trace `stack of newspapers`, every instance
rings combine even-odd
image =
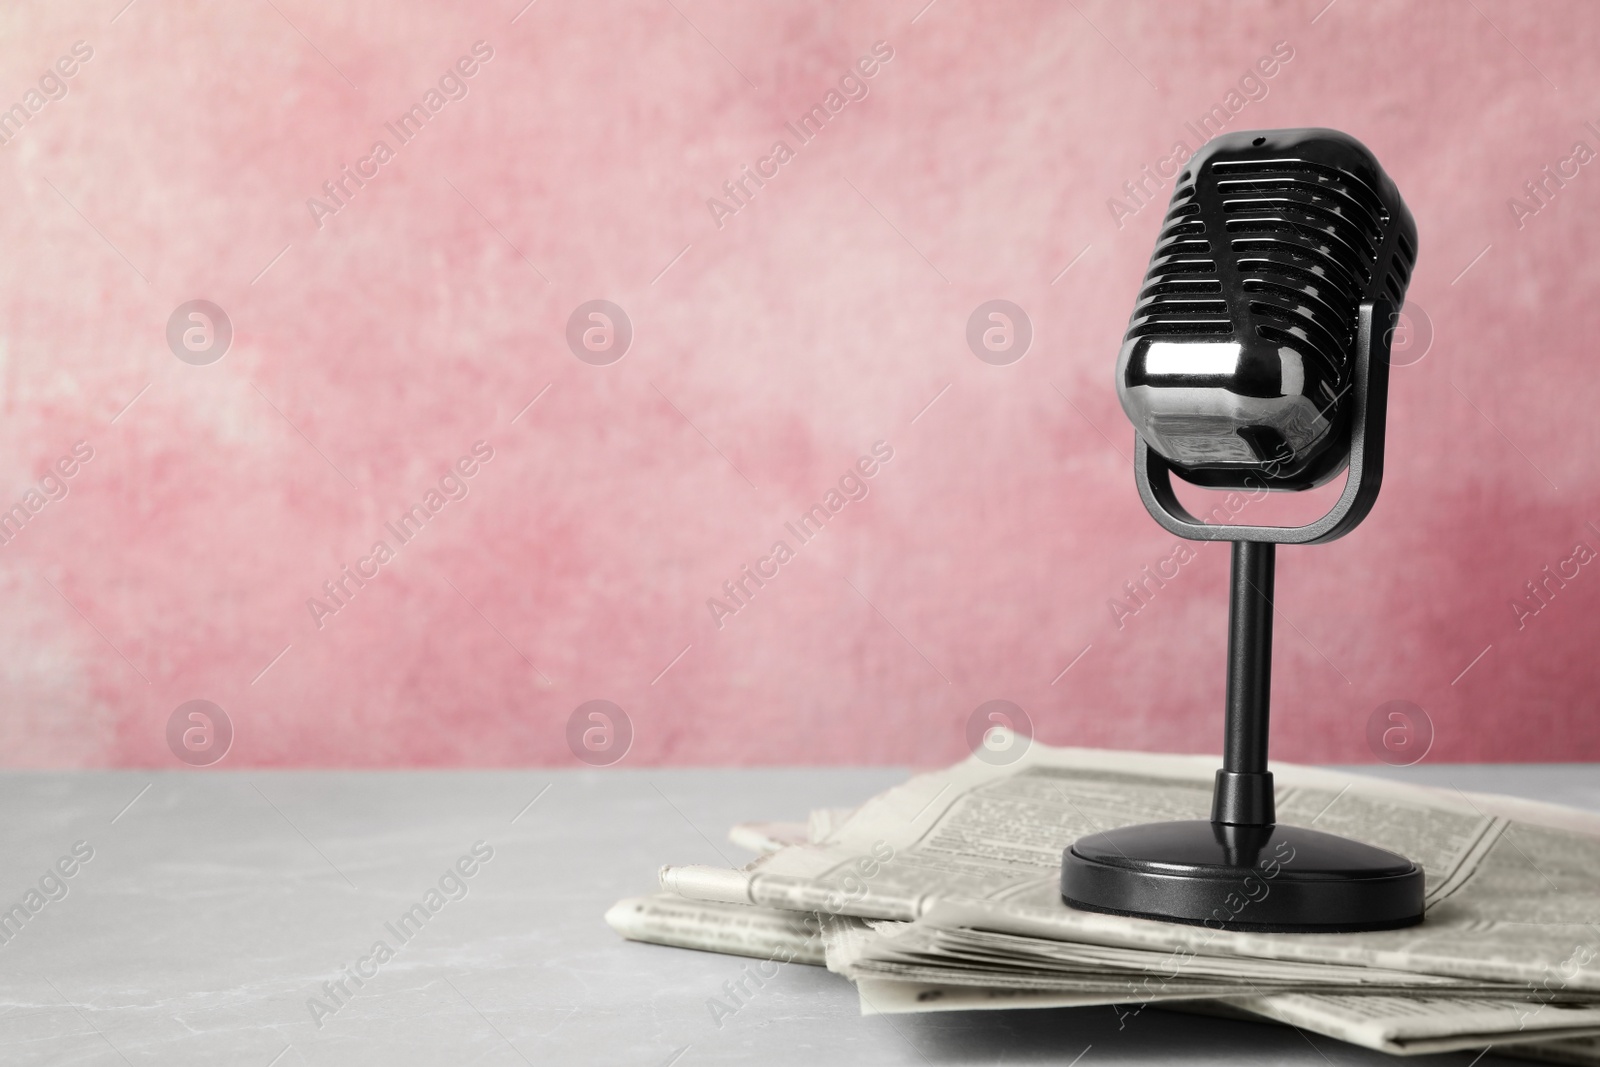
[[[1560,1063],[1600,1065],[1600,815],[1521,799],[1397,783],[1324,769],[1275,764],[1278,820],[1359,839],[1409,857],[1426,869],[1427,909],[1424,924],[1406,929],[1356,934],[1289,934],[1244,932],[1077,911],[1063,904],[1058,886],[1062,850],[1082,835],[1134,823],[1208,817],[1214,758],[1048,747],[1016,736],[1020,757],[1001,766],[976,756],[946,770],[920,775],[850,811],[813,811],[808,823],[742,824],[730,836],[761,855],[741,870],[692,865],[663,867],[657,894],[619,901],[605,917],[623,937],[660,944],[825,967],[855,984],[865,1014],[1105,1005],[1125,1016],[1156,1006],[1277,1022],[1401,1056],[1494,1046],[1497,1054]]]

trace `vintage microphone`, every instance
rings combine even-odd
[[[1391,323],[1402,304],[1416,253],[1416,225],[1393,183],[1365,147],[1350,136],[1326,128],[1229,133],[1207,143],[1181,173],[1119,356],[1116,388],[1136,431],[1135,477],[1146,508],[1165,529],[1189,539],[1233,541],[1224,762],[1215,779],[1211,819],[1128,826],[1082,837],[1064,852],[1061,893],[1070,907],[1235,930],[1322,932],[1390,929],[1422,921],[1424,872],[1401,855],[1316,830],[1278,824],[1267,757],[1275,545],[1330,542],[1353,529],[1372,508],[1381,483]],[[1348,468],[1347,482],[1332,511],[1309,525],[1291,528],[1208,524],[1187,513],[1173,490],[1171,475],[1210,489],[1301,490],[1323,484]]]

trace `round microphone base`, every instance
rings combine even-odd
[[[1287,825],[1244,826],[1193,820],[1130,826],[1083,837],[1064,851],[1061,883],[1064,902],[1077,909],[1237,931],[1330,933],[1396,929],[1423,921],[1424,871],[1397,853],[1318,831]]]

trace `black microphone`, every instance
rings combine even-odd
[[[1424,872],[1404,856],[1309,828],[1277,824],[1268,751],[1275,545],[1324,543],[1346,534],[1368,514],[1381,486],[1391,320],[1403,303],[1418,245],[1415,224],[1397,189],[1368,149],[1348,135],[1324,128],[1232,133],[1208,142],[1180,175],[1117,361],[1117,391],[1135,429],[1135,478],[1144,503],[1163,528],[1189,539],[1233,542],[1224,756],[1214,782],[1211,819],[1132,825],[1084,836],[1063,852],[1063,901],[1073,908],[1233,930],[1333,932],[1397,928],[1423,921]],[[1328,514],[1302,527],[1220,525],[1196,519],[1176,497],[1171,475],[1208,488],[1301,490],[1325,483],[1347,469],[1345,486]]]
[[[1351,388],[1359,304],[1386,299],[1397,312],[1403,303],[1418,244],[1415,223],[1394,184],[1368,149],[1346,134],[1327,128],[1234,133],[1208,141],[1180,176],[1118,358],[1117,387],[1122,406],[1143,440],[1189,482],[1207,487],[1307,488],[1323,484],[1345,469],[1351,438]]]

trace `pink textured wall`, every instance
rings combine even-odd
[[[1600,531],[1597,217],[1600,133],[1599,13],[1591,5],[1294,3],[724,4],[696,1],[401,4],[94,2],[9,4],[0,15],[1,128],[0,507],[23,507],[0,552],[0,760],[13,765],[178,766],[166,736],[174,708],[213,700],[234,724],[227,766],[573,764],[566,724],[580,702],[614,700],[633,722],[631,763],[928,762],[959,756],[972,709],[993,698],[1016,701],[1050,742],[1207,751],[1219,745],[1227,550],[1208,546],[1132,614],[1123,584],[1173,556],[1174,542],[1139,505],[1127,459],[1133,436],[1112,391],[1113,358],[1162,213],[1123,192],[1196,138],[1186,122],[1232,102],[1228,129],[1326,124],[1373,148],[1413,208],[1422,239],[1411,299],[1433,325],[1431,349],[1394,373],[1388,482],[1372,518],[1341,543],[1280,553],[1275,755],[1308,761],[1370,761],[1366,723],[1380,703],[1409,699],[1433,720],[1432,760],[1568,760],[1600,757],[1596,656]],[[1020,361],[992,366],[968,350],[968,315],[993,298],[1024,308],[1034,336]],[[201,366],[175,357],[166,332],[175,308],[200,298],[222,307],[234,331],[224,358]],[[624,308],[634,336],[618,362],[582,362],[566,341],[569,315],[596,298]],[[880,461],[809,544],[785,530],[879,443]],[[707,604],[782,539],[794,556],[731,615]],[[404,545],[386,525],[415,503],[440,505]],[[1565,584],[1516,611],[1526,583],[1569,560]],[[348,565],[377,573],[342,604],[322,591]],[[785,127],[818,104],[837,108],[809,144]],[[740,203],[723,191],[749,165],[773,176]],[[346,166],[369,176],[336,200],[322,191]],[[407,141],[389,127],[415,104],[428,121]]]

